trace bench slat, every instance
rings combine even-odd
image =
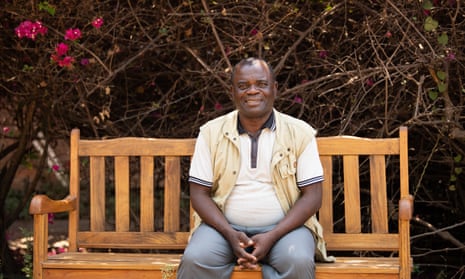
[[[371,203],[371,209],[370,211],[372,219],[372,231],[375,233],[388,233],[388,220],[387,203],[386,174],[385,157],[381,155],[374,155],[370,157],[370,177],[371,187],[370,191]]]
[[[114,172],[115,178],[115,217],[116,231],[120,232],[124,232],[129,231],[130,221],[130,216],[129,179],[129,157],[115,156],[114,166],[115,170]]]
[[[141,156],[191,156],[194,150],[195,144],[195,139],[192,138],[188,139],[173,139],[151,138],[119,138],[115,139],[111,139],[99,141],[93,140],[79,140],[79,156],[86,156],[90,155],[95,156],[133,156],[137,154]],[[157,145],[156,149],[152,148]]]
[[[141,197],[145,197],[140,199],[140,232],[149,232],[154,230],[154,210],[155,212],[154,205],[154,161],[153,157],[149,156],[144,156],[140,158],[140,193]]]
[[[322,205],[327,205],[321,207],[318,214],[320,223],[322,226],[325,233],[329,233],[333,232],[333,205],[332,207],[333,201],[333,176],[332,169],[333,171],[332,156],[320,156],[320,158],[323,168],[325,171],[324,175],[324,179],[322,187]]]
[[[387,234],[363,233],[357,233],[353,234],[345,233],[327,234],[323,235],[327,243],[327,249],[334,251],[394,251],[398,249],[399,245],[399,238],[398,234],[391,233]]]
[[[348,233],[357,233],[361,232],[361,222],[360,199],[359,170],[358,167],[359,165],[358,156],[352,155],[344,155],[343,157],[344,185],[344,195],[345,217],[345,231]]]
[[[339,155],[343,154],[350,155],[361,155],[378,154],[383,155],[385,154],[390,155],[399,154],[399,138],[370,139],[366,138],[361,138],[349,136],[335,136],[333,137],[324,137],[318,138],[318,148],[320,155]]]
[[[92,231],[103,231],[106,220],[105,219],[106,200],[105,187],[105,162],[104,157],[91,157],[90,160],[90,212],[90,225]]]
[[[179,231],[180,227],[180,195],[181,191],[180,182],[181,173],[180,162],[180,158],[178,157],[167,156],[165,159],[165,179],[164,214],[164,232],[174,232]]]
[[[156,249],[182,249],[186,246],[189,236],[189,232],[119,232],[110,231],[106,232],[78,232],[78,242],[81,247],[88,248],[92,247],[99,248],[111,248]]]

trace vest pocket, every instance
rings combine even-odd
[[[292,153],[288,153],[282,156],[285,156],[278,162],[277,167],[281,178],[285,179],[289,177],[290,176],[295,176],[296,172],[296,165],[297,163],[295,155]]]

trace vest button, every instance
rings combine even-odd
[[[236,175],[236,171],[233,171],[233,175]]]

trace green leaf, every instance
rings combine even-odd
[[[454,171],[456,175],[458,175],[462,173],[463,171],[463,169],[459,167],[455,168],[454,167]]]
[[[458,163],[462,161],[462,156],[463,155],[459,154],[453,158],[454,160],[454,162]]]
[[[445,92],[447,89],[447,84],[443,82],[440,82],[438,85],[438,91],[441,93]]]
[[[450,191],[456,191],[456,186],[454,185],[449,185],[449,187],[448,187]]]
[[[448,36],[446,32],[444,32],[440,35],[439,35],[437,39],[439,43],[440,44],[444,46],[448,44]]]
[[[457,178],[453,173],[450,178],[450,182],[456,182],[457,180]]]
[[[427,31],[431,31],[435,30],[438,26],[438,21],[435,20],[430,16],[425,19],[424,28]]]
[[[442,81],[443,81],[445,80],[447,76],[446,72],[442,71],[437,71],[436,74],[438,78]]]
[[[429,0],[425,0],[423,3],[423,9],[427,10],[431,10],[433,7],[433,5],[431,1]]]
[[[54,16],[56,12],[56,10],[54,6],[49,4],[47,1],[44,1],[39,3],[39,10],[41,11],[43,10],[47,12],[51,15]]]
[[[435,100],[436,100],[438,96],[438,92],[436,91],[430,90],[428,93],[429,98],[434,101]]]

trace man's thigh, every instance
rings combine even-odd
[[[194,257],[200,261],[210,266],[219,266],[234,262],[235,258],[228,242],[220,233],[213,228],[202,223],[194,232],[184,252],[184,255],[189,255],[189,257]]]

